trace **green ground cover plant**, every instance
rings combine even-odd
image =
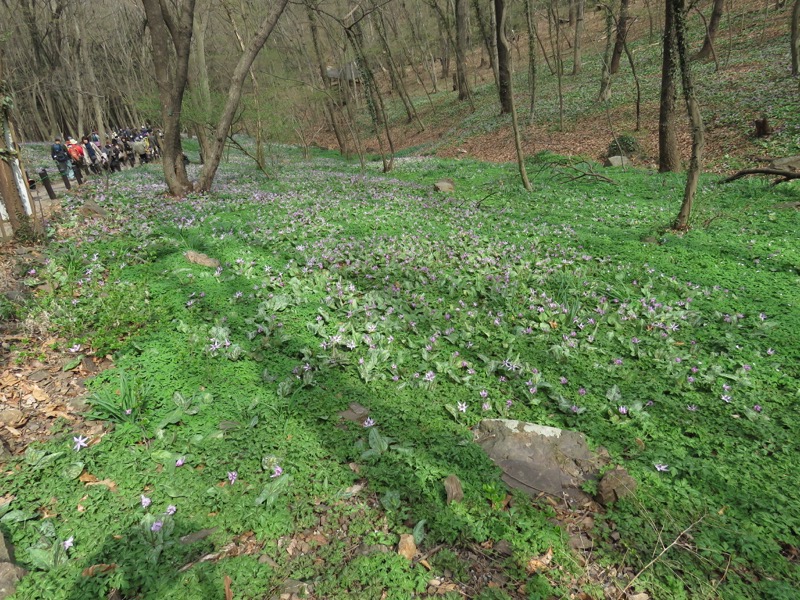
[[[61,422],[50,443],[33,446],[3,473],[0,525],[16,545],[20,562],[33,572],[21,582],[16,598],[88,599],[116,589],[126,598],[222,597],[225,574],[239,598],[272,597],[288,578],[313,584],[317,598],[407,598],[424,594],[429,578],[444,571],[468,580],[457,550],[475,543],[509,541],[512,556],[497,559],[509,578],[504,589],[484,589],[481,597],[519,597],[522,584],[529,598],[562,597],[580,571],[548,504],[515,495],[509,505],[498,471],[474,443],[469,428],[485,417],[505,417],[582,431],[639,480],[638,494],[597,516],[600,561],[642,568],[693,522],[691,533],[642,574],[636,585],[656,598],[790,598],[800,583],[794,550],[800,545],[800,499],[797,464],[800,345],[798,212],[775,207],[797,195],[797,188],[750,180],[720,187],[707,177],[699,190],[693,230],[679,237],[666,229],[682,198],[682,177],[630,170],[613,173],[616,184],[562,180],[564,159],[544,154],[529,159],[536,191],[524,193],[510,166],[412,157],[398,159],[390,177],[321,152],[309,162],[288,148],[277,178],[265,181],[246,160],[233,154],[212,195],[169,199],[154,166],[121,173],[109,191],[91,183],[67,197],[61,232],[30,285],[51,282],[54,292],[37,296],[26,316],[63,336],[67,354],[113,354],[116,367],[90,381],[89,417],[111,423],[103,432]],[[421,549],[447,546],[427,569],[390,552],[402,534],[414,534]],[[453,473],[463,482],[464,501],[447,505],[441,481]],[[530,574],[525,563],[552,548],[556,570]],[[85,224],[76,210],[90,198],[110,214]],[[341,421],[338,414],[355,401],[370,411],[361,422]],[[199,250],[221,261],[217,268],[189,263],[184,252]],[[431,184],[446,175],[457,183],[454,195],[434,195]],[[225,548],[252,540],[263,546],[260,552],[226,556]],[[287,551],[304,534],[308,549]]]

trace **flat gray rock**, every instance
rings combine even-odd
[[[434,184],[434,189],[439,192],[443,192],[447,193],[454,192],[455,190],[454,182],[450,179],[442,179]]]
[[[771,162],[770,165],[772,168],[779,169],[796,171],[800,171],[800,155],[792,156],[776,159]]]
[[[339,413],[338,414],[341,419],[352,422],[362,424],[369,414],[369,410],[363,406],[355,402],[354,402],[349,405],[348,409]]]
[[[14,562],[14,550],[13,545],[4,538],[2,531],[0,531],[0,562]]]
[[[503,472],[502,479],[510,487],[521,490],[534,497],[543,493],[573,504],[583,504],[593,499],[580,488],[585,481],[596,479],[601,468],[610,462],[607,452],[601,448],[596,452],[591,451],[584,435],[577,432],[512,420],[498,419],[488,419],[480,422],[474,431],[476,441]]]
[[[28,571],[10,562],[2,562],[0,565],[0,600],[7,598],[13,595],[16,590],[16,585]]]
[[[604,166],[609,167],[626,167],[631,165],[631,161],[627,157],[623,156],[611,156],[606,159]]]

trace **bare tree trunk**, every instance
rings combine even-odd
[[[584,23],[585,0],[577,0],[569,6],[574,6],[574,12],[571,11],[571,18],[574,14],[575,31],[573,49],[573,67],[572,74],[575,75],[579,74],[582,68],[581,46]]]
[[[791,18],[791,61],[792,75],[796,76],[800,75],[800,0],[795,0]]]
[[[496,86],[499,84],[499,75],[497,65],[497,61],[496,40],[494,39],[493,28],[491,23],[487,26],[481,6],[481,0],[473,0],[472,4],[475,11],[480,33],[485,45],[489,57],[489,61],[493,74]],[[490,4],[488,10],[493,15],[494,13],[492,5]]]
[[[244,81],[248,74],[256,57],[267,41],[286,5],[289,0],[277,0],[269,14],[262,22],[258,30],[248,43],[246,50],[241,56],[231,77],[227,98],[218,124],[214,133],[210,156],[207,157],[197,187],[198,191],[209,191],[220,162],[228,134],[241,98]]]
[[[358,18],[354,23],[344,29],[357,58],[365,88],[365,96],[380,150],[384,173],[392,170],[394,158],[394,147],[382,97],[374,79],[373,71],[367,59],[363,46],[363,35]],[[389,147],[388,158],[384,147],[384,143],[380,128],[382,123]]]
[[[507,99],[511,114],[517,160],[521,179],[526,190],[530,191],[532,189],[528,178],[524,161],[524,155],[521,144],[521,138],[513,100],[513,83],[510,76],[507,81]],[[511,70],[511,54],[509,46],[509,42],[505,32],[505,27],[507,15],[504,0],[494,0],[497,22],[497,35],[498,57],[507,56],[507,66],[510,73]],[[503,58],[498,61],[502,82],[503,64]],[[501,94],[501,104],[504,101]]]
[[[325,106],[329,117],[329,121],[333,130],[341,152],[344,156],[349,157],[349,150],[346,142],[346,138],[340,128],[337,117],[337,110],[334,102],[331,96],[331,83],[326,70],[326,66],[322,57],[319,41],[319,34],[316,14],[310,3],[306,3],[306,13],[309,20],[312,41],[314,52],[323,86],[326,91],[327,97],[325,101]]]
[[[505,0],[494,0],[495,13],[496,19],[496,37],[498,53],[498,61],[499,83],[498,90],[501,109],[501,114],[511,114],[513,107],[512,91],[511,56],[509,46],[507,42],[505,31],[506,21]],[[506,40],[504,44],[501,40]]]
[[[461,101],[469,99],[471,96],[467,76],[466,62],[468,27],[468,0],[455,0],[456,42],[456,69],[457,77],[458,97]]]
[[[612,55],[609,67],[609,72],[612,76],[618,72],[620,61],[627,35],[629,20],[628,12],[629,0],[621,0],[619,15],[617,19],[616,38]]]
[[[563,90],[562,83],[564,70],[563,67],[563,60],[561,50],[561,26],[557,0],[553,0],[551,7],[553,15],[553,20],[555,24],[556,36],[555,52],[556,52],[555,58],[557,82],[557,90],[559,105],[559,131],[563,131],[564,127],[564,113]]]
[[[675,23],[674,10],[672,0],[665,0],[665,16],[663,42],[662,69],[659,126],[659,173],[677,171],[680,167],[680,153],[678,145],[676,125],[676,95],[675,80],[677,67]]]
[[[189,86],[198,90],[200,101],[200,117],[194,129],[198,139],[201,165],[205,162],[205,158],[210,152],[207,130],[213,121],[209,76],[207,66],[205,52],[205,37],[208,21],[209,4],[199,9],[199,14],[195,20],[193,33],[195,46],[195,51],[190,54],[190,61],[194,63],[194,77],[189,80]],[[239,36],[234,24],[235,33]]]
[[[704,127],[698,103],[695,96],[689,61],[686,34],[686,13],[685,0],[671,0],[673,4],[677,49],[680,65],[682,86],[686,105],[690,120],[692,136],[692,150],[683,201],[678,215],[673,226],[675,230],[688,230],[694,197],[697,189],[701,168],[702,155],[704,147]]]
[[[609,6],[603,5],[606,12],[605,26],[606,42],[601,71],[601,85],[598,97],[598,101],[604,102],[609,100],[611,96],[611,81],[610,64],[612,49],[612,38],[611,34],[613,25],[613,14]]]
[[[527,0],[525,5],[528,36],[529,68],[528,73],[529,77],[530,103],[528,121],[531,125],[534,121],[535,115],[536,85],[537,68],[536,59],[536,17],[533,6],[533,0]]]
[[[187,176],[184,163],[180,136],[181,132],[181,116],[182,102],[188,79],[188,67],[194,15],[195,0],[185,0],[178,15],[173,16],[166,4],[156,0],[141,0],[146,12],[153,53],[153,64],[161,106],[161,118],[164,136],[162,143],[163,166],[166,182],[171,194],[182,197],[192,189],[192,185]],[[170,59],[174,54],[174,61]]]
[[[712,12],[705,36],[703,45],[699,51],[692,57],[692,60],[704,60],[710,57],[714,52],[714,41],[722,17],[724,12],[724,6],[725,0],[714,0]]]

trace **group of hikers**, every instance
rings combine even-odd
[[[66,135],[64,142],[61,138],[56,138],[51,148],[51,157],[55,162],[60,173],[70,179],[75,179],[75,169],[83,169],[87,173],[98,174],[105,170],[110,172],[121,171],[123,165],[135,166],[137,159],[141,165],[159,158],[161,154],[160,132],[143,126],[141,130],[121,129],[113,132],[113,137],[106,137],[103,144],[97,130],[82,137],[80,142]]]

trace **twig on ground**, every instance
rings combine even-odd
[[[589,163],[584,162],[580,162],[575,165],[565,165],[564,168],[574,171],[576,175],[566,177],[566,179],[562,179],[563,183],[569,183],[584,178],[596,179],[600,181],[612,184],[617,186],[617,182],[606,176],[595,172]],[[578,168],[579,165],[586,165],[586,171]]]
[[[692,523],[685,529],[667,546],[654,558],[637,573],[619,594],[618,600],[624,600],[626,592],[630,589],[636,580],[649,568],[658,561],[661,557],[681,540],[689,531],[703,520],[706,515],[704,515]]]

